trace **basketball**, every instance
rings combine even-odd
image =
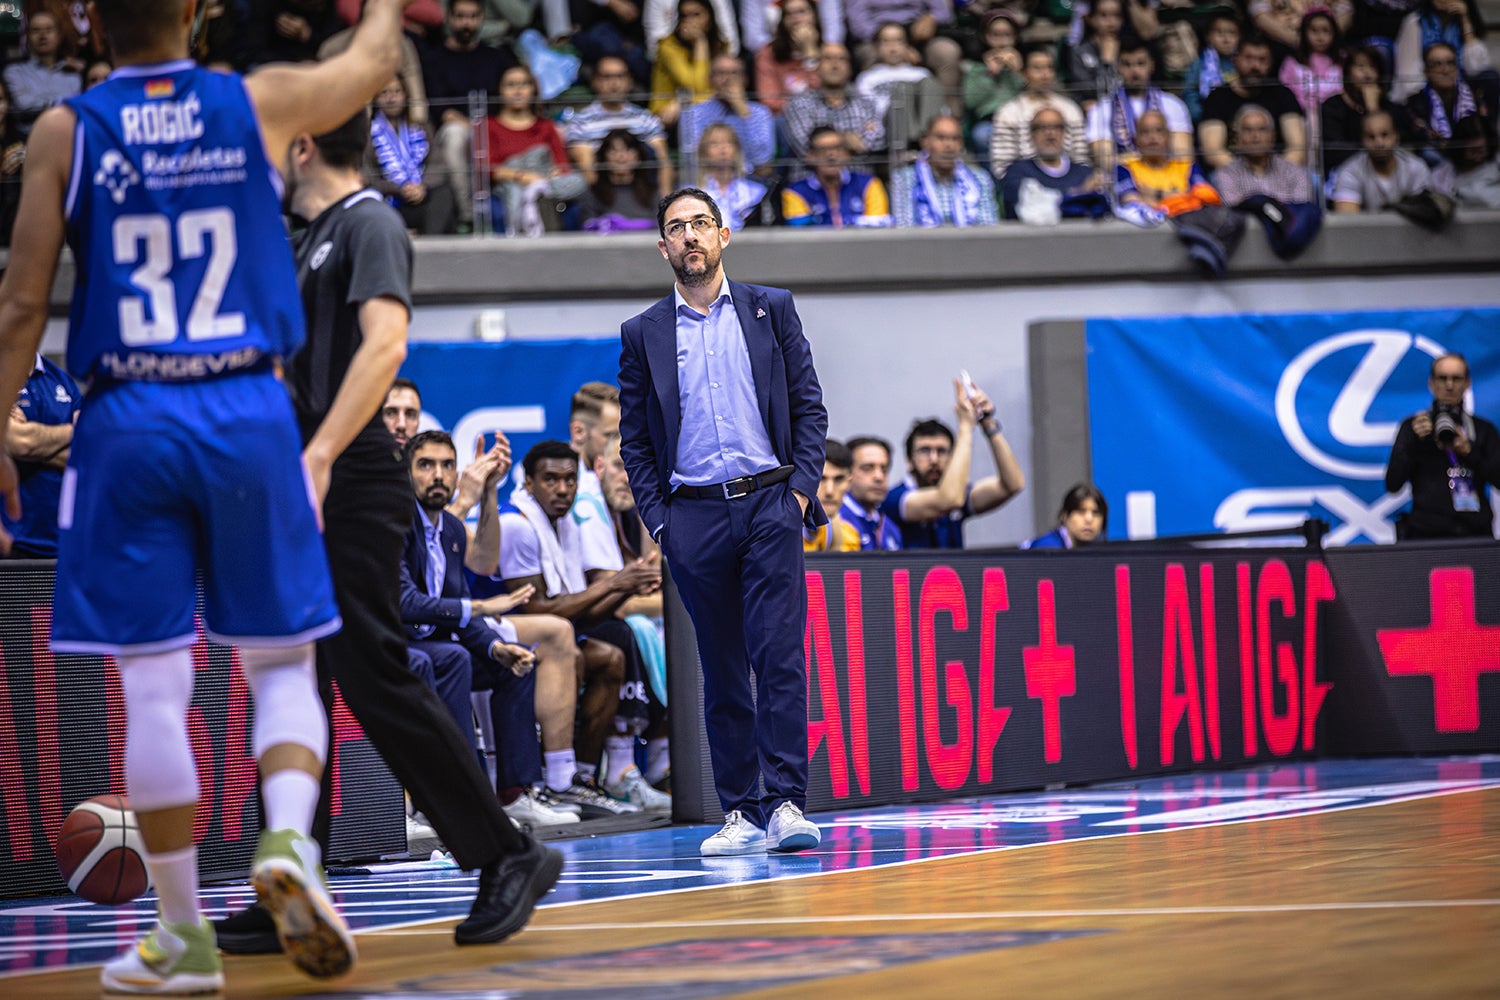
[[[59,871],[69,888],[80,897],[95,903],[117,905],[136,899],[150,887],[143,857],[144,850],[135,815],[123,796],[106,794],[83,801],[69,813],[60,830],[55,852]]]

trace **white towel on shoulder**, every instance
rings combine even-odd
[[[538,539],[538,552],[548,597],[580,593],[588,587],[583,571],[582,549],[578,526],[569,513],[559,520],[555,530],[553,524],[532,495],[523,488],[513,491],[511,501],[532,526]]]

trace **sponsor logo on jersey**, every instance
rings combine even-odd
[[[123,204],[129,187],[133,184],[140,183],[140,176],[133,166],[120,151],[111,148],[100,157],[100,165],[94,176],[94,184],[107,188],[115,204]]]
[[[318,270],[326,260],[331,252],[333,243],[329,242],[325,242],[316,248],[310,260],[309,264],[310,270]]]

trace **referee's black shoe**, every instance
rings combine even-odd
[[[555,884],[563,868],[562,853],[545,846],[526,834],[520,833],[526,845],[522,852],[505,854],[480,870],[478,891],[468,918],[458,924],[454,933],[455,941],[461,945],[498,942],[520,931],[528,921],[535,905]]]
[[[270,954],[279,953],[283,951],[271,913],[257,903],[253,903],[244,909],[212,922],[219,950],[227,954]]]

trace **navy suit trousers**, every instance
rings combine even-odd
[[[724,811],[738,810],[762,829],[780,802],[789,801],[804,809],[807,783],[807,687],[804,645],[806,598],[800,505],[784,482],[732,500],[673,498],[668,505],[662,545],[674,580],[694,625],[703,672],[706,726],[717,793]]]

